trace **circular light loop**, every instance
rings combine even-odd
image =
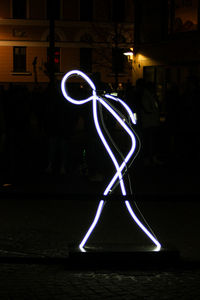
[[[82,72],[78,70],[73,70],[69,72],[63,77],[61,84],[61,89],[63,94],[65,98],[65,99],[74,104],[79,105],[86,103],[94,99],[92,98],[95,97],[96,97],[96,88],[94,84],[88,76]],[[89,97],[85,99],[78,100],[71,97],[69,95],[66,90],[65,85],[66,81],[73,76],[77,76],[83,78],[88,84],[91,87],[92,91],[92,95]]]

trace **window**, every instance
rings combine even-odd
[[[50,19],[51,15],[55,20],[59,20],[60,18],[60,11],[61,7],[60,0],[46,0],[47,10],[47,19]]]
[[[112,10],[111,8],[112,13],[111,17],[112,21],[117,22],[123,22],[125,17],[125,1],[123,0],[112,0]]]
[[[26,0],[12,0],[12,17],[15,19],[26,19],[27,15],[27,5]]]
[[[93,19],[93,0],[80,0],[80,20],[83,21],[92,21]]]
[[[55,49],[54,47],[54,71],[55,73],[59,73],[60,71],[60,48],[56,47]],[[50,48],[47,48],[47,61],[49,65],[50,57]]]
[[[119,74],[117,73],[122,73],[124,72],[125,62],[125,58],[126,58],[124,54],[122,53],[124,53],[124,49],[117,48],[113,48],[112,51],[112,72],[116,74],[116,73]]]
[[[198,29],[198,0],[170,0],[169,2],[168,0],[169,10],[169,33],[186,32],[190,31],[194,31]]]
[[[26,72],[26,47],[14,47],[13,50],[13,71],[16,72]]]
[[[92,71],[92,49],[90,48],[81,48],[80,51],[80,69],[85,72],[87,73],[91,73]]]

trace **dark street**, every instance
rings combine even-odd
[[[94,198],[105,182],[92,183],[85,178],[76,176],[76,183],[73,177],[54,178],[48,183],[49,177],[43,178],[43,183],[14,185],[2,189],[2,196],[7,195],[5,199],[1,198],[0,211],[0,252],[1,268],[0,299],[125,299],[177,299],[177,296],[187,299],[198,299],[200,295],[199,287],[200,271],[200,246],[199,235],[200,225],[199,212],[200,206],[199,202],[198,175],[193,177],[177,173],[170,176],[163,167],[156,169],[143,169],[133,185],[136,191],[135,196],[140,209],[164,247],[171,247],[179,251],[181,256],[181,263],[175,266],[171,265],[163,267],[158,265],[150,269],[138,268],[119,268],[117,265],[113,268],[94,269],[89,266],[85,269],[76,265],[68,267],[68,258],[70,247],[79,243],[93,217],[98,202]],[[140,246],[148,247],[151,243],[137,230],[135,223],[131,222],[122,202],[113,200],[104,210],[101,221],[91,238],[91,243],[103,246],[110,244],[125,250]],[[72,194],[74,186],[78,192]],[[151,184],[147,183],[151,174]],[[162,184],[157,180],[162,177]]]

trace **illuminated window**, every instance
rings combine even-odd
[[[26,0],[12,0],[12,17],[15,19],[26,19],[27,15],[27,4]]]
[[[169,19],[169,33],[184,32],[190,31],[194,31],[198,29],[198,0],[172,0],[168,1],[169,5],[169,14],[170,18]]]
[[[54,72],[59,73],[60,71],[60,48],[56,47],[55,49],[54,47]],[[50,56],[50,48],[47,48],[47,61],[49,64]]]
[[[92,49],[90,48],[81,48],[80,51],[80,69],[85,72],[87,73],[91,73],[92,71]]]
[[[125,64],[125,55],[122,53],[124,53],[124,49],[117,48],[113,48],[112,51],[112,72],[116,74],[117,73],[122,73],[124,72]]]
[[[83,21],[92,21],[93,19],[93,0],[80,0],[80,20]]]
[[[123,22],[125,17],[125,1],[123,0],[112,0],[112,2],[111,17],[112,21],[117,22]]]
[[[51,15],[52,15],[55,20],[59,20],[60,18],[60,8],[61,10],[60,0],[50,0],[52,1],[46,0],[47,10],[47,19],[50,19]]]
[[[14,47],[13,50],[13,71],[16,72],[26,72],[26,47]]]

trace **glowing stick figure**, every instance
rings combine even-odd
[[[110,157],[115,167],[116,172],[106,187],[103,193],[104,197],[109,194],[117,181],[119,182],[121,191],[123,196],[127,195],[123,178],[123,172],[127,169],[127,165],[134,153],[136,148],[136,139],[134,133],[134,131],[131,126],[131,123],[136,124],[136,121],[133,113],[127,104],[120,99],[107,94],[100,98],[97,94],[95,85],[92,81],[87,75],[82,72],[78,70],[73,70],[67,73],[66,73],[62,80],[61,85],[61,89],[65,99],[74,104],[79,105],[92,101],[93,109],[93,117],[96,129],[100,138]],[[117,161],[109,145],[104,136],[99,123],[98,116],[98,104],[100,104],[107,109],[123,128],[129,136],[131,140],[131,148],[125,157],[121,165]],[[67,80],[73,76],[78,76],[83,78],[88,84],[92,90],[92,95],[85,99],[79,100],[74,99],[69,96],[66,90],[65,85]],[[125,200],[125,204],[131,216],[136,223],[152,242],[156,246],[155,251],[159,251],[161,249],[161,245],[156,238],[143,224],[138,218],[134,212],[128,200]],[[87,252],[84,248],[99,219],[103,209],[105,202],[104,200],[100,200],[96,213],[95,217],[92,223],[80,244],[79,249],[83,252]],[[109,103],[110,100],[120,103],[129,115],[130,121],[124,119],[114,106]]]

